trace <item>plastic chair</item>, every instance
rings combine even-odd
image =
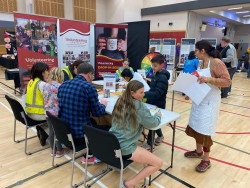
[[[53,151],[55,151],[55,146],[56,141],[58,141],[65,146],[71,150],[72,150],[73,154],[73,158],[64,162],[55,165],[54,162],[55,155],[53,155],[52,162],[52,166],[54,167],[58,167],[71,161],[72,161],[71,181],[71,187],[78,187],[78,186],[83,184],[85,182],[81,182],[77,184],[73,185],[74,164],[75,159],[76,159],[82,156],[83,155],[78,156],[77,158],[75,157],[76,153],[80,152],[81,151],[86,151],[86,144],[84,143],[80,145],[75,145],[74,142],[71,132],[70,127],[65,121],[53,115],[49,112],[46,112],[47,116],[48,114],[48,119],[51,123],[54,130],[54,134],[55,136],[54,140]]]
[[[25,141],[25,154],[30,155],[37,152],[47,149],[48,147],[43,148],[36,150],[32,152],[27,152],[27,140],[33,138],[37,137],[38,136],[27,137],[28,131],[28,129],[41,125],[47,122],[45,121],[47,120],[41,121],[36,121],[28,117],[23,108],[21,104],[16,100],[12,98],[7,95],[5,95],[5,97],[9,103],[13,112],[15,120],[14,121],[14,142],[18,143],[24,141]],[[18,121],[25,125],[26,125],[26,127],[25,138],[21,140],[16,140],[16,121]]]
[[[124,169],[134,161],[128,160],[124,160],[122,157],[120,146],[118,139],[111,133],[107,131],[105,131],[89,126],[83,125],[83,129],[85,133],[85,140],[87,148],[87,154],[86,158],[88,158],[88,154],[90,149],[92,153],[92,154],[100,160],[105,163],[106,163],[106,169],[88,179],[87,178],[87,172],[88,162],[86,159],[85,168],[85,187],[90,187],[96,182],[113,169],[113,167],[120,170],[120,181],[119,186],[123,188],[123,181],[122,183]],[[90,183],[91,184],[86,185],[86,182],[93,178],[97,178],[95,180]],[[144,178],[144,185],[141,187],[145,187],[146,180]]]

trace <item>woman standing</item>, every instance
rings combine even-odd
[[[221,60],[217,58],[215,49],[211,45],[208,41],[203,40],[196,43],[196,48],[195,52],[198,59],[203,61],[199,66],[197,71],[199,75],[198,80],[199,83],[207,83],[211,88],[210,92],[207,95],[199,105],[192,103],[192,106],[189,120],[189,124],[186,129],[186,135],[193,137],[196,141],[196,150],[184,153],[184,156],[190,158],[204,158],[196,168],[197,172],[205,172],[211,165],[209,158],[210,149],[213,143],[211,136],[215,135],[216,126],[219,114],[219,110],[221,101],[221,87],[229,87],[231,82],[229,74],[225,65]],[[185,98],[188,99],[188,97]]]

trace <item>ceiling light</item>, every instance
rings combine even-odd
[[[250,15],[244,15],[246,16],[242,16],[245,17],[250,17]]]
[[[236,12],[237,14],[248,13],[250,12],[250,11],[244,11],[240,12]]]
[[[242,9],[244,7],[238,7],[234,8],[230,8],[227,10],[233,10]]]

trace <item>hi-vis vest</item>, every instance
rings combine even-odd
[[[41,81],[39,78],[35,78],[35,80],[31,79],[28,84],[27,86],[27,90],[26,101],[25,109],[27,113],[36,114],[44,114],[44,107],[43,98],[42,94],[38,88],[38,86]]]
[[[122,77],[121,74],[123,70],[122,71],[119,69],[115,71],[117,72],[115,73],[117,73],[119,77]],[[129,67],[129,68],[132,73],[132,67]]]
[[[61,69],[61,70],[65,71],[67,74],[70,80],[73,79],[73,76],[70,71],[69,66],[67,66]]]

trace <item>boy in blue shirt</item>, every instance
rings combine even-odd
[[[150,83],[148,80],[149,87],[150,85],[150,90],[147,92],[145,92],[144,100],[145,102],[150,104],[155,105],[159,108],[165,109],[166,101],[166,97],[168,89],[168,81],[170,77],[170,73],[166,70],[162,70],[164,63],[164,56],[162,55],[157,55],[152,58],[151,63],[152,61],[152,68],[154,72],[154,75]],[[161,129],[159,129],[154,132],[156,132],[158,136],[155,142],[155,145],[160,145],[164,138]],[[143,145],[144,148],[150,150],[151,141],[152,139],[152,131],[150,131],[149,130],[147,143]],[[155,135],[153,135],[154,139]]]

